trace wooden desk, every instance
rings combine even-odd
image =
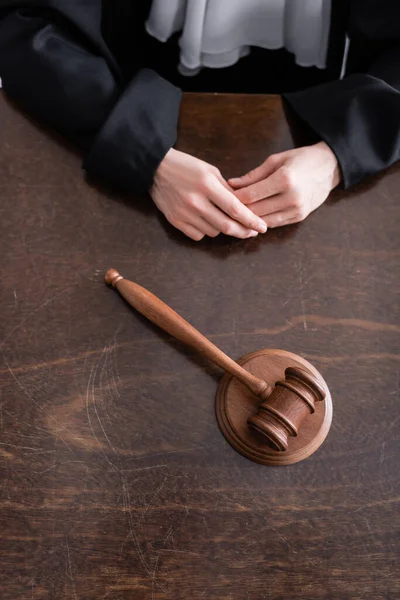
[[[1,98],[0,111],[2,134],[0,151],[1,361],[0,458],[1,600],[130,600],[393,599],[399,597],[398,543],[399,425],[399,231],[400,169],[395,167],[383,177],[346,193],[340,192],[301,225],[273,231],[249,241],[222,238],[194,243],[167,227],[148,200],[129,201],[85,183],[79,157],[31,123]],[[107,267],[113,267],[152,290],[235,358],[262,347],[277,347],[300,353],[319,368],[329,383],[334,401],[334,422],[326,442],[312,458],[291,467],[270,468],[251,463],[233,451],[220,434],[214,416],[214,396],[220,372],[138,316],[102,280]],[[184,101],[179,147],[217,164],[226,175],[239,174],[263,160],[270,152],[290,147],[291,138],[277,97],[187,96]]]

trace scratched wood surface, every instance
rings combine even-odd
[[[1,263],[0,400],[0,594],[1,600],[133,600],[390,599],[399,598],[399,346],[399,234],[400,168],[394,167],[387,174],[345,193],[341,191],[302,224],[245,241],[223,238],[192,243],[166,225],[147,199],[125,198],[85,181],[79,157],[0,98],[0,259]],[[157,294],[235,358],[259,348],[276,347],[299,353],[320,369],[330,386],[334,404],[333,426],[327,440],[313,457],[292,467],[270,468],[251,463],[231,450],[218,430],[214,415],[214,396],[220,372],[139,317],[103,281],[103,272],[112,266]],[[227,176],[239,174],[263,160],[270,153],[293,144],[278,98],[188,95],[183,107],[178,146],[218,165]]]

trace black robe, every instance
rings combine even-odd
[[[0,73],[5,91],[30,114],[64,134],[84,151],[84,167],[89,173],[131,191],[146,191],[151,185],[156,168],[176,140],[181,90],[282,93],[295,112],[313,131],[317,139],[325,140],[338,158],[345,187],[386,168],[400,158],[400,0],[332,0],[333,7],[327,66],[325,70],[297,67],[291,54],[284,50],[272,51],[257,49],[233,66],[225,69],[203,69],[197,77],[182,77],[177,71],[178,56],[177,35],[163,45],[146,34],[144,25],[152,0],[0,0]],[[340,80],[347,35],[349,41],[345,75]]]

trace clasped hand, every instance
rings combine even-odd
[[[171,149],[158,167],[150,193],[154,202],[170,223],[194,240],[199,241],[205,236],[216,237],[220,232],[241,239],[264,233],[267,229],[299,222],[324,202],[333,188],[340,182],[340,172],[338,162],[333,152],[324,141],[312,146],[304,147],[272,155],[260,166],[243,176],[225,181],[217,168],[190,155]]]

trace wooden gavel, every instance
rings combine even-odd
[[[109,269],[105,275],[106,283],[115,287],[128,303],[145,317],[177,339],[196,350],[239,381],[261,400],[256,414],[248,419],[248,426],[261,437],[269,446],[278,451],[285,451],[288,446],[288,436],[297,436],[301,424],[306,417],[315,412],[315,403],[325,399],[325,389],[314,374],[298,366],[288,367],[285,371],[285,379],[276,383],[273,389],[262,379],[255,376],[234,361],[167,305],[153,294],[141,286],[124,278],[114,269]]]

